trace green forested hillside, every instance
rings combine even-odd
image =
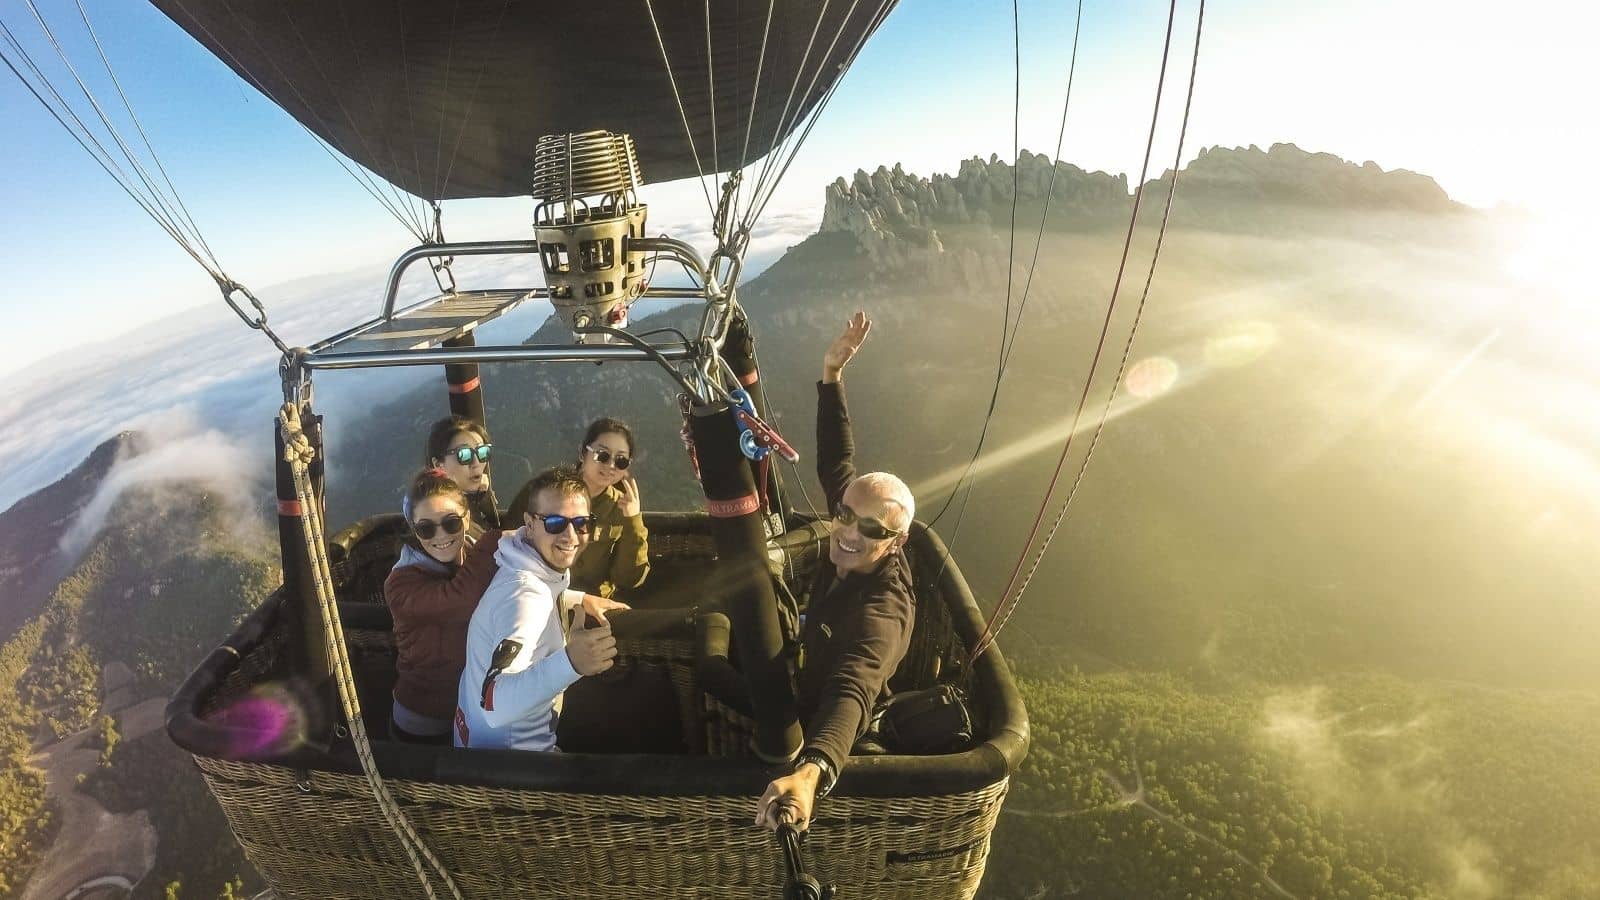
[[[1592,895],[1598,874],[1593,838],[1600,830],[1600,777],[1589,762],[1600,749],[1600,699],[1592,695],[1544,695],[1460,685],[1421,684],[1386,676],[1344,675],[1306,686],[1224,685],[1161,674],[1113,674],[1025,680],[1035,742],[997,829],[984,895],[996,898],[1088,896],[1189,897],[1488,897],[1575,898]]]
[[[133,740],[117,740],[120,711],[135,701],[167,697],[196,660],[222,639],[277,583],[277,568],[263,553],[266,543],[253,523],[242,524],[212,496],[192,487],[164,485],[128,491],[117,503],[78,566],[55,590],[43,611],[0,650],[0,680],[17,687],[0,696],[0,776],[7,809],[0,819],[0,896],[12,896],[51,844],[52,831],[62,824],[45,804],[43,779],[27,758],[67,736],[94,728],[102,764],[79,783],[54,787],[85,792],[114,814],[145,810],[158,837],[156,867],[137,887],[135,897],[163,898],[170,883],[181,882],[184,897],[217,897],[242,874],[254,877],[187,755],[173,746],[159,727]],[[109,663],[127,667],[132,681],[119,687],[119,709],[107,711],[101,674]]]

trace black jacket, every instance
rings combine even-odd
[[[888,692],[887,683],[907,651],[915,617],[915,601],[910,565],[902,549],[887,555],[876,572],[852,574],[835,586],[836,571],[827,553],[822,553],[800,635],[802,653],[797,695],[800,716],[806,724],[804,751],[822,752],[839,772],[846,762],[853,744],[866,730],[872,708]],[[818,473],[831,512],[855,476],[853,438],[842,385],[818,383],[817,442]]]

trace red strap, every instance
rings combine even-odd
[[[302,516],[304,512],[303,507],[298,499],[290,500],[284,500],[280,499],[278,502],[278,514],[281,516],[294,517],[298,517]]]
[[[478,389],[480,386],[480,378],[475,376],[466,382],[458,384],[454,383],[448,383],[448,390],[450,394],[466,394]]]
[[[767,494],[767,490],[770,460],[770,453],[761,458],[758,464],[757,485],[760,501],[760,506],[763,511],[770,511]]]
[[[747,387],[755,384],[759,379],[759,372],[753,368],[749,373],[739,376],[739,382]]]
[[[710,516],[720,518],[733,518],[755,512],[760,508],[760,500],[754,492],[743,497],[727,500],[707,499],[707,508]]]

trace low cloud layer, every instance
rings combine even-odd
[[[1261,735],[1267,745],[1284,755],[1301,781],[1324,807],[1340,809],[1360,829],[1364,820],[1376,827],[1425,828],[1435,859],[1438,895],[1456,900],[1486,900],[1499,894],[1498,862],[1489,843],[1467,831],[1445,808],[1445,791],[1436,772],[1438,761],[1427,712],[1395,710],[1377,715],[1365,706],[1344,710],[1336,709],[1331,692],[1320,685],[1274,693],[1263,702]]]
[[[10,390],[0,397],[0,456],[10,461],[0,472],[0,510],[59,479],[109,437],[179,411],[214,442],[235,441],[253,461],[269,457],[271,423],[281,399],[276,369],[277,352],[263,335],[248,328],[219,300],[160,320],[111,341],[77,347],[15,376]],[[308,344],[378,313],[388,266],[376,265],[359,270],[310,278],[256,290],[269,312],[271,326],[288,344]],[[375,400],[439,375],[432,367],[371,373],[327,373],[318,377],[318,402],[322,412],[342,418],[357,418]],[[744,278],[747,282],[784,252],[816,230],[817,210],[768,215],[753,232]],[[538,263],[527,257],[459,258],[455,267],[462,288],[502,285],[534,287],[543,285]],[[533,332],[544,317],[532,309],[486,329],[486,340],[515,344]],[[402,304],[437,293],[425,263],[412,266],[401,287]],[[713,242],[703,223],[663,223],[661,229],[706,251]]]
[[[190,409],[167,410],[135,421],[133,425],[152,441],[146,452],[116,462],[60,541],[60,548],[69,558],[79,555],[97,533],[117,501],[133,487],[151,487],[152,502],[162,503],[162,484],[179,484],[201,487],[220,496],[233,519],[243,522],[255,521],[250,512],[269,475],[270,460],[249,452],[243,445],[216,430],[201,426]]]

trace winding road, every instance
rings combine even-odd
[[[1131,767],[1135,778],[1135,787],[1131,790],[1114,774],[1104,769],[1096,769],[1096,773],[1118,793],[1118,800],[1083,809],[1045,810],[1018,809],[1009,805],[1002,807],[1002,814],[1026,818],[1064,819],[1139,807],[1162,823],[1183,831],[1219,850],[1237,862],[1256,872],[1264,884],[1279,896],[1293,900],[1299,899],[1275,881],[1263,866],[1151,805],[1148,801],[1136,753],[1130,750]]]

